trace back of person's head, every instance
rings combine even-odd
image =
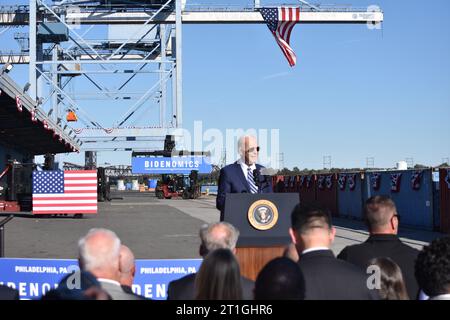
[[[110,299],[107,293],[102,289],[100,284],[96,278],[90,272],[84,271],[77,271],[67,275],[59,282],[58,287],[47,292],[41,299],[44,300],[106,300]]]
[[[334,227],[332,226],[331,215],[329,211],[317,205],[303,205],[299,204],[293,209],[291,216],[291,226],[290,233],[292,241],[303,249],[316,246],[323,246],[330,247],[333,241],[334,241],[335,231]]]
[[[83,270],[88,271],[98,278],[104,278],[119,281],[120,277],[119,264],[120,250],[121,244],[120,240],[113,231],[99,228],[100,229],[95,228],[90,230],[84,237],[80,239],[78,243],[80,268]]]
[[[303,275],[297,263],[288,258],[280,257],[274,259],[264,266],[258,275],[255,283],[254,296],[255,300],[301,300],[304,298],[305,282]]]
[[[364,214],[367,225],[371,233],[375,233],[396,234],[398,230],[398,219],[397,211],[396,206],[394,202],[391,198],[387,196],[378,195],[370,198],[366,201],[364,209]],[[395,217],[397,220],[394,220]]]
[[[199,235],[201,240],[200,253],[201,256],[204,257],[210,252],[217,249],[228,249],[235,253],[236,246],[239,236],[239,231],[231,224],[227,222],[216,222],[218,223],[207,224],[203,225],[200,230]]]
[[[216,249],[218,250],[211,251],[205,258],[196,276],[195,281],[196,299],[203,300],[238,300],[242,299],[242,289],[239,265],[233,252],[228,249]]]
[[[369,266],[378,266],[380,274],[380,285],[379,294],[381,299],[386,300],[409,300],[409,298],[403,276],[402,272],[399,266],[391,259],[387,257],[380,257],[369,260]]]
[[[428,296],[432,297],[445,294],[450,294],[450,237],[446,236],[432,241],[430,245],[424,247],[418,256],[415,265],[415,275],[418,282],[419,286]]]
[[[121,245],[120,252],[119,266],[120,272],[120,284],[131,287],[133,283],[135,274],[135,258],[133,253],[126,245]]]

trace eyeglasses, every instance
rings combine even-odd
[[[257,147],[256,148],[254,147],[250,148],[244,152],[248,153],[251,153],[255,151],[255,149],[257,153],[258,152],[260,151],[260,147],[259,146]]]

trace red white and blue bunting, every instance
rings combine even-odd
[[[400,190],[400,186],[402,173],[393,173],[389,176],[391,176],[391,192],[399,192]]]
[[[31,118],[32,122],[37,122],[37,117],[36,110],[34,107],[31,111]]]
[[[306,179],[306,186],[309,190],[310,186],[311,188],[313,177],[312,175],[308,175]]]
[[[340,190],[344,190],[346,185],[347,175],[345,174],[339,174],[338,182],[339,188]]]
[[[417,190],[419,190],[421,185],[421,180],[423,172],[421,171],[414,171],[411,176],[411,183],[412,189]]]
[[[447,182],[447,186],[450,190],[450,169],[447,169],[447,174],[445,180],[446,184]]]
[[[349,174],[348,177],[348,182],[349,188],[352,192],[355,189],[356,185],[356,174]]]
[[[304,185],[306,180],[306,176],[302,175],[301,177],[300,175],[300,181],[299,186],[301,189]]]
[[[16,104],[18,111],[22,112],[23,108],[22,106],[22,102],[20,98],[20,96],[16,96]]]
[[[326,185],[327,189],[331,190],[333,185],[333,175],[327,175],[326,178]]]
[[[371,177],[370,177],[373,189],[376,190],[378,190],[380,187],[381,183],[381,174],[379,173],[372,173]]]
[[[44,129],[49,130],[50,128],[47,121],[45,120],[44,119],[43,124]]]
[[[320,175],[319,177],[318,175],[318,187],[321,191],[322,190],[325,188],[325,177],[324,175]]]

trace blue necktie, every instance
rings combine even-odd
[[[257,193],[258,192],[258,188],[255,183],[253,173],[250,167],[248,169],[247,176],[247,180],[250,188],[250,192],[253,194]]]

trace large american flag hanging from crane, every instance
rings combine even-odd
[[[97,172],[94,170],[76,170],[70,171],[55,170],[51,171],[33,171],[33,187],[32,196],[33,214],[76,214],[97,213]]]
[[[261,8],[260,10],[261,14],[269,29],[274,36],[283,53],[286,57],[291,67],[296,64],[296,56],[294,51],[290,46],[290,37],[292,30],[295,25],[300,19],[300,7],[279,7],[277,8]]]

